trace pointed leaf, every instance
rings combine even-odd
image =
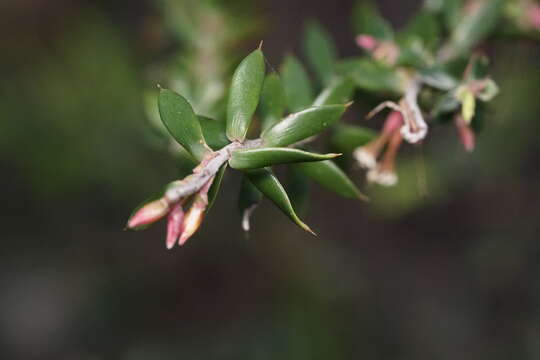
[[[466,9],[468,13],[464,14],[456,25],[452,33],[449,45],[445,50],[443,57],[446,60],[450,60],[467,52],[479,42],[484,39],[495,26],[502,12],[506,0],[484,0],[476,7],[472,6]]]
[[[161,89],[158,104],[161,118],[171,135],[191,154],[197,159],[200,160],[210,151],[205,142],[199,122],[190,104],[180,95],[168,89]]]
[[[341,124],[336,126],[330,141],[333,148],[344,153],[352,153],[357,148],[366,144],[377,137],[377,133],[371,129],[364,127],[352,125],[347,125]]]
[[[353,93],[354,89],[354,85],[353,81],[348,78],[342,77],[336,77],[331,80],[329,85],[325,88],[323,90],[315,100],[312,106],[317,106],[339,104],[344,104],[349,102]]]
[[[240,170],[264,168],[265,167],[281,164],[318,161],[326,160],[334,158],[341,154],[316,154],[297,149],[281,147],[283,148],[260,148],[234,151],[230,160],[229,163],[232,168]]]
[[[285,59],[281,69],[281,76],[285,92],[287,105],[291,112],[296,112],[304,109],[308,107],[312,104],[314,96],[313,95],[313,90],[307,73],[304,67],[297,58],[289,54]]]
[[[260,111],[262,126],[262,131],[264,131],[272,126],[281,120],[285,111],[286,106],[285,91],[279,75],[274,72],[266,77],[261,96]]]
[[[383,40],[392,40],[393,36],[393,31],[391,26],[380,14],[377,8],[373,2],[368,0],[361,1],[357,1],[357,3],[353,10],[353,28],[356,34],[365,34],[373,36],[378,39]]]
[[[237,68],[233,76],[230,91],[227,109],[227,136],[232,141],[243,141],[246,135],[254,113],[258,105],[264,79],[265,69],[264,57],[261,50],[255,50],[243,60]]]
[[[226,134],[226,123],[223,121],[214,120],[200,115],[199,114],[198,119],[202,129],[202,132],[208,146],[214,150],[218,150],[229,144],[230,142]]]
[[[271,147],[281,147],[289,145],[319,133],[337,121],[345,111],[348,105],[324,105],[326,106],[312,107],[300,112],[292,114],[263,133],[261,137],[265,141],[265,145]]]
[[[223,178],[227,168],[227,164],[223,164],[220,169],[216,175],[208,193],[208,204],[206,212],[208,213],[208,212],[212,207],[215,202],[216,199],[222,184]]]
[[[320,84],[328,84],[332,77],[334,71],[334,67],[337,57],[337,50],[330,36],[322,26],[316,22],[310,22],[306,28],[304,36],[304,50],[307,58],[315,74],[316,74]]]
[[[398,93],[402,91],[402,79],[395,70],[371,59],[365,58],[350,58],[338,64],[338,71],[342,74],[351,78],[359,88],[369,91],[393,92]]]
[[[297,214],[302,215],[306,213],[308,208],[309,202],[309,198],[311,186],[311,179],[294,167],[290,166],[287,169],[287,181],[286,190],[290,195],[290,199],[294,209],[296,210]]]
[[[306,231],[314,234],[312,230],[304,223],[299,218],[296,214],[293,208],[289,198],[285,190],[279,181],[269,169],[260,169],[256,170],[251,170],[245,171],[245,173],[255,187],[267,197],[296,224]]]
[[[367,200],[366,196],[362,194],[352,181],[348,177],[333,161],[328,160],[326,161],[307,163],[301,163],[292,165],[311,178],[322,186],[346,198],[354,198],[363,200]]]

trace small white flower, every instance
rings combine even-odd
[[[364,147],[358,147],[353,153],[353,155],[355,159],[362,168],[368,169],[372,169],[376,167],[377,163],[376,159],[374,155],[374,154]]]
[[[367,177],[368,181],[372,183],[376,183],[383,186],[391,187],[396,185],[398,181],[398,178],[395,172],[389,171],[379,171],[378,169],[374,169],[367,172]]]

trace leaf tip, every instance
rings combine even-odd
[[[258,46],[257,50],[262,51],[262,47],[263,47],[264,40],[261,40]]]

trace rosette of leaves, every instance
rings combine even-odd
[[[136,210],[128,222],[128,228],[135,229],[142,228],[168,215],[167,247],[171,248],[177,243],[183,244],[198,228],[205,214],[211,207],[219,192],[222,178],[227,169],[233,169],[243,173],[242,187],[239,201],[243,215],[242,223],[245,230],[249,229],[249,216],[262,197],[268,198],[297,225],[309,232],[314,233],[298,216],[287,192],[273,171],[272,166],[284,164],[294,165],[328,187],[343,195],[351,197],[361,197],[360,192],[339,168],[329,161],[341,154],[321,154],[302,149],[298,144],[321,133],[339,120],[349,104],[307,104],[290,112],[286,110],[284,90],[277,74],[266,75],[265,60],[261,49],[257,49],[247,56],[237,67],[231,81],[225,119],[212,119],[199,115],[184,97],[169,89],[161,89],[158,101],[161,120],[170,134],[198,164],[189,176],[169,184],[153,199],[146,202]],[[257,108],[261,116],[261,131],[257,132],[253,124]],[[255,136],[248,139],[248,133]]]

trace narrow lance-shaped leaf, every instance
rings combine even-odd
[[[316,98],[312,106],[317,106],[337,104],[344,104],[350,101],[352,94],[354,90],[354,83],[351,79],[343,77],[334,77],[328,86],[324,88],[317,98]]]
[[[318,154],[291,148],[278,147],[276,148],[259,148],[244,150],[240,150],[234,151],[230,160],[229,161],[230,166],[235,169],[241,170],[262,168],[275,165],[302,162],[307,162],[327,160],[341,155],[339,154]]]
[[[373,1],[367,0],[357,1],[357,3],[353,10],[353,16],[352,18],[354,31],[358,34],[365,34],[373,36],[378,39],[383,40],[391,40],[393,37],[393,31],[390,25],[380,14]]]
[[[320,83],[324,85],[329,83],[333,75],[334,67],[337,57],[337,50],[330,36],[322,26],[315,22],[310,22],[306,28],[304,38],[304,50],[307,58]]]
[[[208,146],[214,150],[218,150],[224,147],[230,143],[229,139],[227,138],[226,131],[226,123],[223,121],[214,120],[200,115],[199,114],[198,119],[202,129],[202,132]]]
[[[250,231],[250,219],[252,214],[256,208],[259,204],[262,198],[262,194],[251,182],[247,177],[248,176],[243,176],[242,179],[239,197],[239,202],[238,204],[240,212],[242,215],[242,222],[241,224],[244,231]]]
[[[312,107],[300,112],[292,114],[263,133],[261,137],[265,141],[265,145],[271,147],[282,147],[292,144],[319,133],[337,121],[342,115],[347,107],[347,105],[324,105],[326,106]]]
[[[354,198],[363,200],[367,200],[366,196],[362,194],[359,190],[343,171],[331,160],[312,163],[301,163],[292,165],[307,176],[311,178],[322,186],[346,198]]]
[[[287,106],[291,112],[296,112],[309,107],[312,103],[314,98],[312,86],[307,73],[304,67],[298,59],[292,55],[288,55],[285,59],[281,69],[281,77],[285,91]]]
[[[215,202],[221,186],[223,179],[225,173],[227,168],[227,164],[223,164],[220,169],[216,175],[208,193],[208,204],[206,212],[208,213],[208,212],[212,207]]]
[[[199,122],[190,104],[180,95],[168,89],[161,89],[158,104],[161,118],[164,124],[172,136],[191,154],[200,161],[210,150],[205,142]]]
[[[371,129],[359,126],[341,124],[335,127],[335,130],[331,137],[330,142],[332,148],[345,153],[351,153],[358,147],[365,145],[376,137],[377,133]]]
[[[255,50],[243,60],[237,68],[233,76],[230,91],[227,109],[227,136],[232,141],[243,141],[246,135],[253,116],[258,104],[264,80],[265,67],[263,54],[261,50]]]
[[[309,202],[309,197],[311,186],[311,179],[304,174],[296,168],[292,166],[287,166],[287,177],[286,190],[290,195],[290,199],[294,209],[296,210],[297,214],[302,215],[306,213],[308,208]]]
[[[296,224],[306,231],[307,231],[313,234],[315,233],[304,223],[298,217],[293,208],[290,200],[285,190],[279,181],[274,175],[270,169],[265,168],[265,169],[252,170],[244,171],[254,186],[268,198]]]
[[[398,93],[402,92],[403,88],[402,79],[395,70],[377,62],[367,58],[351,58],[339,63],[337,68],[340,74],[351,78],[359,88],[369,91],[394,92]]]
[[[285,91],[279,75],[274,72],[266,77],[263,87],[260,103],[260,111],[262,126],[262,131],[264,131],[272,126],[281,120],[285,111],[286,107]]]
[[[506,0],[477,0],[478,4],[468,7],[469,12],[462,16],[460,21],[456,24],[454,30],[451,35],[450,43],[442,51],[441,56],[443,60],[448,61],[466,52],[480,41],[484,39],[496,24]]]

